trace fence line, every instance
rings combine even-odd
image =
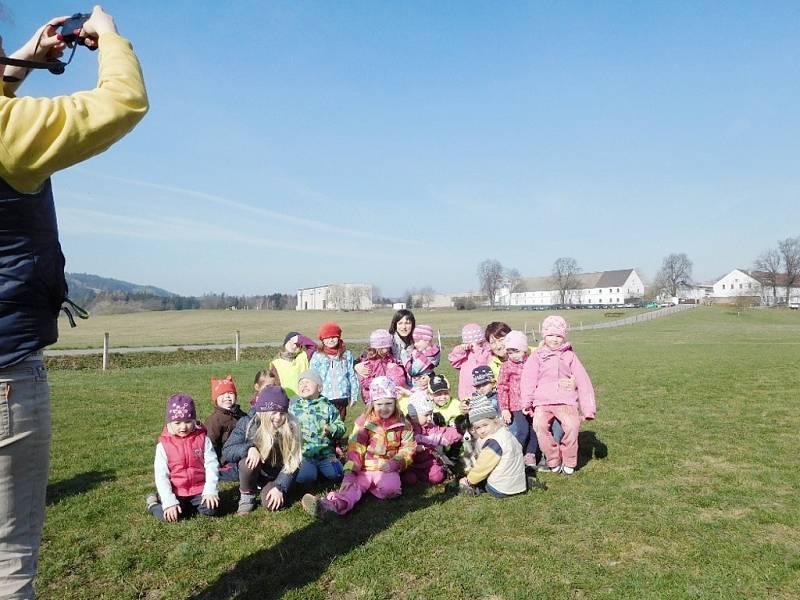
[[[673,315],[700,306],[697,304],[680,304],[663,308],[658,310],[642,313],[621,319],[605,323],[598,323],[584,326],[582,323],[580,325],[570,327],[570,331],[585,331],[619,327],[647,321]]]

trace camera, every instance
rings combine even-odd
[[[71,47],[76,43],[79,45],[85,45],[84,39],[79,36],[81,30],[86,21],[90,18],[91,14],[76,13],[61,24],[61,35],[64,42]]]

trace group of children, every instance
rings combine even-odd
[[[219,506],[218,481],[239,481],[240,495],[237,515],[247,515],[259,504],[273,511],[284,507],[292,487],[312,484],[320,479],[341,484],[325,496],[303,495],[301,503],[305,512],[318,517],[347,514],[367,491],[382,500],[400,495],[402,487],[420,483],[438,484],[462,469],[466,474],[458,480],[459,489],[470,496],[485,492],[495,497],[515,496],[537,485],[536,470],[572,474],[577,464],[580,420],[595,418],[594,392],[589,377],[568,342],[566,321],[553,315],[542,323],[542,342],[537,349],[529,348],[526,333],[512,330],[505,335],[505,359],[494,362],[488,334],[476,323],[462,328],[462,342],[447,355],[452,366],[459,371],[458,394],[453,398],[447,377],[434,371],[439,365],[440,349],[433,341],[433,328],[427,325],[398,326],[372,332],[367,350],[357,360],[346,347],[340,326],[331,322],[323,324],[318,331],[319,345],[297,332],[289,332],[277,357],[254,377],[254,396],[246,413],[237,402],[237,389],[232,377],[211,380],[212,411],[203,425],[198,422],[193,399],[180,393],[167,400],[166,423],[158,441],[154,466],[157,492],[146,497],[149,512],[163,521],[175,521],[190,514],[215,515]],[[347,410],[363,399],[365,408],[345,441],[345,421]]]

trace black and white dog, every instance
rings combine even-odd
[[[468,473],[474,466],[479,453],[479,445],[476,437],[474,433],[471,429],[471,424],[467,415],[460,415],[455,418],[454,425],[457,430],[462,436],[460,460],[465,473]]]

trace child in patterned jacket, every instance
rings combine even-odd
[[[491,348],[484,338],[484,330],[480,325],[472,323],[464,326],[461,333],[462,343],[453,348],[449,354],[448,358],[452,366],[459,371],[458,399],[462,401],[469,400],[476,389],[473,383],[472,372],[476,367],[487,365],[492,355]]]
[[[311,368],[299,375],[298,384],[299,397],[294,398],[288,410],[297,420],[301,428],[303,441],[303,457],[296,480],[296,484],[306,484],[315,482],[319,475],[330,481],[339,481],[343,474],[342,464],[336,456],[335,447],[336,441],[345,435],[345,424],[341,419],[337,409],[324,397],[320,395],[322,381],[318,373]]]
[[[421,324],[416,326],[412,334],[414,342],[413,346],[408,353],[408,359],[405,365],[406,371],[411,379],[415,378],[424,373],[431,373],[438,367],[440,360],[440,349],[438,345],[433,344],[433,328],[429,325]]]
[[[369,348],[360,356],[359,364],[367,369],[368,375],[359,376],[361,395],[366,405],[371,402],[369,389],[371,383],[376,377],[385,376],[394,382],[399,391],[405,391],[406,379],[406,373],[403,367],[396,360],[392,352],[392,336],[387,330],[377,329],[370,334]]]
[[[303,509],[314,517],[343,515],[350,511],[367,491],[381,500],[401,495],[401,483],[400,472],[411,464],[415,448],[413,428],[396,406],[397,393],[395,384],[384,375],[373,380],[370,390],[372,401],[363,414],[357,418],[348,445],[347,461],[344,467],[344,480],[339,490],[330,493],[325,497],[316,497],[307,493],[302,500]]]
[[[347,406],[353,406],[360,396],[360,384],[354,368],[354,361],[352,353],[347,349],[341,337],[342,331],[341,327],[334,322],[326,322],[319,329],[318,334],[321,344],[310,360],[309,367],[315,370],[319,373],[323,383],[322,395],[329,399],[339,411],[342,420],[346,420]]]

